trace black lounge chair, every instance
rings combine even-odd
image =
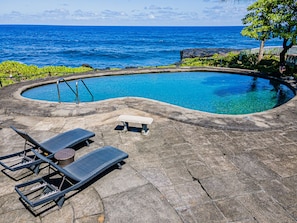
[[[128,158],[128,154],[116,148],[109,146],[105,146],[89,153],[75,161],[62,168],[50,160],[35,152],[38,157],[48,163],[50,167],[54,167],[57,171],[40,178],[15,186],[15,189],[23,201],[33,208],[37,206],[46,204],[54,200],[58,206],[61,208],[64,202],[66,193],[79,189],[88,182],[109,168],[117,164],[120,169],[121,167],[121,163],[124,159]],[[58,174],[59,178],[56,178]]]
[[[10,127],[22,137],[25,139],[25,143],[23,151],[8,155],[0,157],[0,164],[6,169],[13,171],[19,170],[25,168],[31,169],[34,173],[38,173],[40,165],[44,160],[38,158],[32,151],[37,150],[45,156],[51,159],[53,158],[55,153],[65,148],[69,147],[73,147],[80,143],[85,141],[89,146],[88,139],[96,135],[94,133],[84,129],[78,128],[59,134],[43,142],[39,143],[26,133],[19,130],[12,126]],[[30,148],[26,149],[27,146],[30,146]]]

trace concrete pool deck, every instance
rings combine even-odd
[[[0,141],[0,156],[22,150],[24,141],[8,126],[13,125],[41,141],[66,130],[79,127],[94,131],[96,135],[89,147],[83,147],[76,151],[75,159],[99,147],[111,145],[128,153],[129,157],[121,170],[115,169],[101,176],[77,193],[68,195],[64,206],[60,209],[51,205],[29,211],[20,201],[13,186],[37,177],[26,171],[5,172],[19,181],[12,180],[0,171],[0,222],[177,222],[297,222],[297,144],[296,140],[297,120],[297,99],[295,98],[280,107],[265,112],[247,115],[234,116],[209,114],[182,108],[155,101],[138,98],[123,98],[85,104],[65,104],[41,102],[23,99],[19,95],[20,90],[34,82],[26,82],[0,89]],[[149,136],[143,136],[137,131],[120,132],[118,126],[122,124],[116,121],[120,114],[140,115],[155,118],[151,126]],[[46,174],[48,170],[42,170],[40,176]]]

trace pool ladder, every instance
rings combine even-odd
[[[94,101],[94,97],[90,90],[82,79],[77,80],[76,83],[76,90],[73,89],[64,78],[60,78],[59,80],[58,78],[56,85],[57,83],[58,99],[59,103],[61,103],[61,99],[60,90],[59,86],[60,82],[65,82],[66,84],[74,94],[76,98],[76,102],[78,105],[80,101],[79,98],[79,90],[78,86],[79,82],[82,82],[88,92],[91,96],[92,97],[92,101]]]

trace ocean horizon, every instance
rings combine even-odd
[[[30,65],[36,65],[40,67],[49,66],[61,66],[78,67],[84,64],[88,64],[94,68],[101,69],[168,65],[176,63],[180,61],[180,51],[185,49],[194,48],[221,48],[244,49],[250,49],[259,47],[260,42],[251,38],[243,37],[240,33],[244,26],[93,26],[49,25],[0,25],[0,26],[0,62],[11,60],[16,61]],[[281,46],[281,40],[277,39],[273,39],[266,42],[266,46]]]

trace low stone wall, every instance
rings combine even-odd
[[[264,47],[264,54],[266,54],[279,55],[280,53],[283,49],[283,47],[281,46],[266,46],[268,47]],[[293,55],[297,54],[297,46],[294,46],[290,48],[287,53],[289,55]],[[251,53],[257,53],[259,52],[259,48],[252,48],[254,49],[247,50],[245,51],[249,51]]]

